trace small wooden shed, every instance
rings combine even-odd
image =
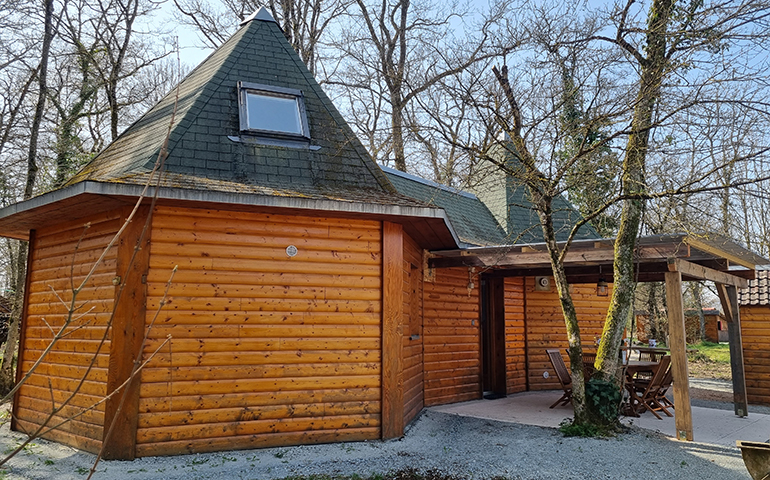
[[[757,404],[770,405],[770,270],[757,270],[756,279],[750,280],[747,288],[740,291],[741,318],[741,332],[743,340],[743,354],[746,372],[746,389],[749,402]]]

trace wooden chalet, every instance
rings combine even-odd
[[[740,290],[741,326],[741,335],[743,339],[743,355],[745,367],[746,394],[749,402],[756,404],[770,405],[770,270],[757,270],[756,280],[749,280],[748,288]]]
[[[77,295],[75,313],[66,336],[57,341],[18,391],[13,406],[13,429],[29,432],[43,424],[58,426],[43,436],[114,459],[260,447],[398,437],[424,407],[522,391],[558,388],[544,349],[566,347],[565,327],[541,244],[504,245],[518,234],[502,227],[478,197],[377,166],[298,57],[271,16],[262,8],[169,94],[113,142],[64,187],[0,210],[0,235],[29,241],[29,258],[17,378],[25,378],[65,322],[73,290],[95,266],[92,276]],[[681,279],[704,278],[720,282],[734,322],[739,319],[734,287],[752,276],[758,258],[728,242],[718,244],[686,235],[643,239],[637,252],[640,281],[666,280],[674,307]],[[581,239],[570,250],[568,268],[584,340],[600,336],[610,296],[597,296],[596,281],[611,281],[612,241]],[[671,333],[676,374],[678,402],[687,400],[683,334],[674,326]],[[166,158],[163,173],[157,183],[152,170],[158,157]],[[151,186],[131,221],[127,221],[146,184]],[[686,408],[677,402],[677,422],[686,422]],[[117,243],[107,250],[110,241],[125,224]],[[673,326],[684,315],[673,308]],[[136,376],[131,370],[146,363]]]

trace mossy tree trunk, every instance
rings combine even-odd
[[[674,0],[654,0],[650,7],[646,40],[646,58],[633,48],[632,52],[639,64],[641,73],[638,92],[634,105],[631,133],[628,138],[622,169],[622,193],[626,198],[623,202],[617,237],[614,246],[614,288],[595,364],[599,377],[608,382],[617,379],[618,355],[626,322],[631,312],[636,283],[634,273],[634,253],[647,192],[645,177],[645,168],[650,132],[653,125],[653,113],[660,97],[662,80],[667,72],[668,61],[666,51],[668,27],[672,17]]]

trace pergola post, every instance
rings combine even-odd
[[[673,374],[676,438],[680,440],[693,441],[693,426],[689,390],[688,367],[686,353],[686,344],[685,321],[682,294],[682,277],[679,271],[665,272],[666,295],[669,327],[669,347],[671,351],[671,366]]]
[[[716,284],[717,290],[725,315],[728,327],[728,332],[732,378],[733,390],[734,411],[737,416],[744,417],[748,415],[748,410],[745,381],[745,377],[739,308],[737,288],[731,285]]]

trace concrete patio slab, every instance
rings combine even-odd
[[[561,391],[539,391],[522,393],[495,400],[478,400],[456,404],[432,407],[432,410],[464,416],[537,426],[557,428],[562,421],[572,417],[573,413],[571,405],[550,409],[549,406],[561,395]],[[764,442],[770,438],[770,415],[750,412],[748,417],[738,417],[730,410],[693,406],[692,411],[695,442],[732,447],[736,447],[736,440],[743,440]],[[623,423],[662,433],[675,439],[675,423],[673,417],[665,417],[660,421],[648,411],[638,417],[622,417]]]

